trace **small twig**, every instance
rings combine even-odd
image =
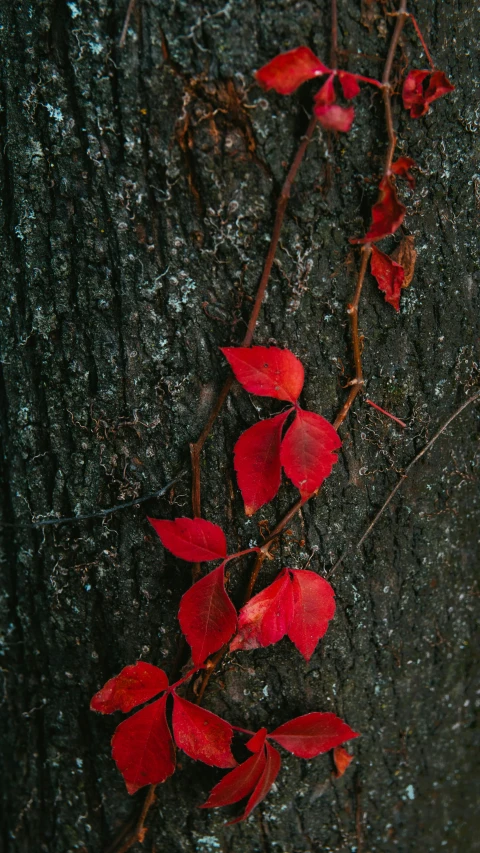
[[[365,401],[366,403],[389,418],[397,423],[405,429],[408,425],[400,419],[378,405],[371,400],[367,398]]]
[[[121,34],[119,41],[119,47],[123,48],[125,44],[130,20],[132,14],[135,6],[136,0],[129,0],[129,3],[127,9]]]
[[[125,853],[136,843],[142,843],[145,837],[147,830],[145,826],[145,820],[149,811],[155,800],[156,785],[149,785],[140,814],[133,830],[127,834],[124,829],[120,835],[103,853]]]
[[[382,78],[382,94],[384,102],[387,131],[389,143],[387,151],[384,170],[384,174],[389,174],[396,145],[396,136],[394,131],[391,104],[391,92],[392,88],[390,79],[395,52],[405,23],[409,16],[406,10],[407,6],[407,0],[401,0],[397,16],[395,27],[390,44]]]
[[[331,0],[331,35],[330,58],[330,66],[333,70],[337,68],[338,52],[338,23],[337,4],[336,0]]]
[[[382,506],[364,532],[355,546],[349,545],[330,571],[327,577],[330,577],[343,562],[348,553],[352,550],[358,550],[370,534],[377,523],[408,476],[412,469],[424,455],[428,452],[438,439],[446,430],[453,421],[470,405],[480,398],[480,391],[478,391],[465,401],[447,420],[437,431],[430,440],[408,465],[395,486],[390,493]]]
[[[435,69],[435,65],[433,61],[430,53],[427,46],[424,38],[417,21],[415,17],[410,13],[409,17],[415,29],[417,35],[420,41],[425,54],[428,61],[433,72]]]
[[[50,526],[55,526],[98,518],[102,518],[122,510],[130,508],[154,498],[161,497],[186,474],[185,468],[162,489],[144,496],[133,499],[130,501],[119,504],[107,509],[100,510],[96,512],[69,517],[56,518],[52,518],[30,523],[13,523],[0,521],[0,526],[17,529],[35,529]]]

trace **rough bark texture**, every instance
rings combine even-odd
[[[305,42],[327,59],[330,21],[328,0],[137,1],[123,50],[118,45],[128,0],[2,0],[1,223],[1,406],[5,493],[2,521],[11,524],[91,512],[156,491],[188,463],[187,443],[198,436],[227,369],[216,348],[241,341],[271,231],[276,193],[307,123],[313,86],[290,98],[266,95],[253,85],[252,71],[278,52]],[[276,789],[246,824],[224,829],[224,815],[196,809],[221,773],[182,757],[179,771],[162,787],[149,817],[145,851],[251,851],[472,851],[480,849],[474,793],[476,548],[478,533],[478,405],[462,414],[417,468],[360,552],[351,554],[334,577],[337,616],[308,666],[286,640],[275,647],[229,658],[206,694],[206,706],[242,727],[274,726],[309,710],[335,711],[363,735],[354,745],[355,761],[340,782],[332,782],[330,756],[307,762],[285,755]],[[165,497],[100,519],[37,530],[2,528],[2,571],[3,849],[10,853],[102,851],[143,796],[130,800],[108,752],[115,721],[89,712],[89,698],[105,680],[140,657],[169,669],[178,645],[177,607],[191,570],[164,552],[144,517],[190,514],[188,473]],[[282,565],[301,566],[316,546],[312,567],[325,573],[347,545],[358,538],[408,462],[472,389],[478,376],[474,346],[478,338],[478,261],[475,257],[475,214],[480,202],[475,144],[479,127],[471,56],[476,4],[427,0],[415,9],[436,61],[458,88],[418,122],[394,104],[401,150],[419,163],[417,190],[404,196],[419,254],[415,276],[397,316],[368,278],[360,312],[368,395],[409,423],[404,431],[358,400],[340,432],[344,443],[340,462],[319,496],[296,518],[271,564],[265,564],[258,585],[272,579]],[[368,90],[358,100],[355,128],[331,143],[318,131],[292,193],[280,250],[255,341],[290,347],[306,363],[305,405],[332,419],[347,393],[342,388],[351,371],[346,303],[352,294],[358,255],[350,250],[347,237],[363,234],[386,144],[381,98]],[[233,392],[203,455],[203,512],[227,530],[231,549],[259,539],[258,519],[274,524],[296,497],[286,483],[277,502],[247,521],[233,475],[232,448],[240,432],[276,407],[237,390]],[[379,77],[393,22],[373,0],[339,0],[339,38],[343,67]],[[397,60],[425,64],[412,28],[406,28]],[[239,602],[250,567],[246,561],[234,565],[231,592]]]

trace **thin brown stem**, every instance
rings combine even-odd
[[[407,12],[407,0],[401,0],[396,20],[395,28],[391,40],[382,78],[382,92],[384,104],[388,138],[389,142],[385,161],[384,174],[389,174],[391,167],[396,144],[396,137],[393,126],[392,110],[391,105],[391,92],[392,88],[390,79],[396,50],[404,25],[409,16]]]
[[[350,318],[352,346],[353,352],[355,371],[355,376],[349,383],[351,388],[347,399],[341,408],[332,426],[337,430],[345,419],[358,394],[362,390],[364,383],[361,353],[361,339],[359,334],[358,319],[359,304],[364,280],[371,251],[371,244],[366,244],[362,249],[362,256],[360,268],[358,273],[354,297],[347,309]]]
[[[105,853],[126,853],[134,844],[143,842],[147,830],[145,826],[145,821],[148,813],[155,800],[156,785],[150,785],[149,787],[139,816],[132,831],[126,833],[123,830],[120,837],[109,847],[105,851]]]
[[[331,0],[331,33],[330,56],[330,66],[333,70],[337,68],[338,54],[338,23],[337,4],[337,0]]]
[[[435,65],[432,58],[427,46],[424,38],[417,21],[415,17],[410,13],[409,17],[415,29],[417,35],[420,41],[425,54],[428,61],[433,72],[435,69]]]
[[[119,42],[119,47],[123,48],[125,44],[130,20],[132,14],[135,6],[136,0],[129,0],[129,1]]]
[[[358,550],[372,531],[400,488],[406,480],[409,474],[413,468],[420,460],[432,447],[455,419],[468,407],[480,398],[480,391],[478,391],[465,401],[447,420],[437,431],[429,441],[408,465],[393,489],[358,541],[355,546],[348,546],[329,572],[328,577],[332,575],[343,562],[348,553],[352,550]]]

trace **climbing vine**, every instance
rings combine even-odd
[[[409,70],[400,89],[404,107],[415,120],[425,115],[435,100],[454,89],[442,71],[436,69],[418,24],[401,0],[397,13],[381,80],[337,69],[336,3],[332,1],[332,50],[329,67],[304,45],[277,56],[254,75],[263,88],[289,97],[306,81],[319,78],[320,86],[313,100],[312,117],[279,194],[272,238],[242,346],[222,348],[231,370],[199,439],[190,448],[192,471],[192,518],[149,519],[163,546],[179,559],[192,563],[192,584],[179,603],[178,620],[192,657],[186,672],[171,684],[164,670],[142,660],[125,668],[92,697],[91,709],[103,714],[135,712],[118,725],[112,740],[112,755],[130,793],[149,785],[142,813],[134,829],[122,837],[115,851],[125,851],[145,836],[145,821],[156,787],[175,772],[176,746],[193,759],[229,771],[210,793],[203,807],[216,808],[246,800],[246,805],[232,823],[245,819],[267,795],[280,771],[281,756],[274,744],[306,760],[333,749],[337,775],[346,771],[352,756],[341,746],[359,735],[336,715],[316,710],[285,722],[270,733],[264,728],[255,732],[235,726],[199,706],[211,677],[223,656],[268,646],[287,636],[307,662],[335,614],[334,591],[330,583],[312,570],[284,567],[270,585],[253,595],[263,561],[273,558],[272,547],[294,514],[317,494],[324,480],[332,474],[341,442],[338,431],[364,384],[359,309],[363,283],[369,268],[388,304],[399,311],[402,290],[412,282],[416,255],[412,236],[403,235],[397,249],[389,255],[376,245],[402,227],[407,211],[398,194],[397,181],[405,181],[414,190],[416,163],[405,154],[395,159],[397,140],[392,119],[392,67],[404,24],[411,22],[424,50],[430,68]],[[361,85],[372,87],[383,99],[388,144],[382,172],[378,177],[378,197],[371,210],[371,223],[364,236],[351,237],[351,244],[359,247],[360,260],[354,295],[348,307],[355,375],[348,383],[348,395],[333,423],[299,405],[305,377],[303,363],[287,349],[251,345],[272,269],[292,185],[317,124],[330,133],[348,133],[356,117],[352,101],[361,94]],[[236,440],[233,465],[248,517],[274,499],[281,485],[282,470],[299,492],[299,499],[264,541],[229,555],[224,530],[201,517],[200,456],[205,443],[229,393],[234,378],[250,394],[272,397],[283,409],[249,428]],[[254,557],[243,605],[238,612],[228,593],[230,563]],[[250,757],[238,764],[232,747],[235,739],[243,740]],[[204,575],[202,563],[218,563]],[[181,694],[190,686],[190,700]]]

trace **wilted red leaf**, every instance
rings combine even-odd
[[[267,728],[262,728],[257,732],[255,733],[245,745],[250,751],[255,753],[259,751],[263,748],[267,734]]]
[[[255,76],[258,82],[266,89],[273,88],[276,92],[286,95],[292,94],[300,85],[308,80],[321,75],[329,71],[308,47],[302,46],[279,55],[256,72]]]
[[[416,168],[416,163],[411,157],[401,156],[391,165],[391,171],[395,174],[407,180],[409,185],[413,189],[415,186],[415,178],[411,173],[410,169]]]
[[[266,763],[265,750],[262,749],[226,775],[211,791],[208,800],[200,808],[220,807],[236,803],[252,792],[263,773]]]
[[[259,422],[247,430],[241,435],[234,448],[234,465],[237,476],[237,480],[244,502],[246,515],[250,516],[265,504],[274,498],[280,486],[281,479],[280,446],[283,426],[291,410],[279,415]]]
[[[357,96],[360,92],[360,87],[356,75],[343,71],[339,71],[338,76],[343,92],[345,99],[351,99]]]
[[[350,238],[349,242],[353,244],[363,244],[382,239],[384,237],[394,233],[402,223],[406,212],[405,206],[399,202],[397,195],[396,190],[390,177],[386,176],[381,181],[379,185],[380,192],[378,201],[372,208],[372,223],[368,232],[363,238]]]
[[[227,546],[225,536],[220,527],[203,519],[178,518],[173,521],[147,518],[159,536],[163,545],[177,557],[190,562],[199,562],[223,559],[227,556]]]
[[[328,582],[313,572],[306,570],[290,569],[289,573],[292,580],[293,606],[292,618],[287,631],[288,636],[307,661],[309,661],[319,640],[326,633],[329,621],[333,618],[335,611],[334,591]]]
[[[402,93],[403,103],[405,108],[410,110],[410,116],[414,118],[419,118],[427,113],[432,102],[442,96],[454,90],[455,87],[450,83],[443,71],[437,71],[431,72],[427,70],[421,70],[413,69],[408,75],[404,82]]]
[[[132,794],[145,785],[161,783],[175,771],[175,750],[165,714],[167,695],[139,711],[121,723],[117,728],[112,739],[112,756],[125,781],[128,793]]]
[[[166,689],[169,685],[168,678],[164,671],[153,665],[139,660],[135,665],[126,666],[119,674],[106,682],[102,689],[95,694],[90,703],[90,709],[105,714],[110,714],[118,710],[127,713],[135,707],[147,701]]]
[[[337,433],[329,422],[319,415],[298,408],[295,420],[286,433],[281,446],[281,462],[287,475],[298,489],[303,497],[311,495],[330,474],[333,466],[337,459],[337,455],[333,452],[341,446],[341,442]]]
[[[184,751],[190,758],[204,762],[208,765],[223,768],[235,767],[237,763],[232,755],[230,747],[233,734],[233,730],[229,723],[212,713],[174,694],[174,704],[172,720],[173,734],[178,747]]]
[[[400,307],[400,296],[405,274],[402,266],[372,245],[371,264],[371,272],[377,281],[380,290],[385,293],[385,301],[393,306],[398,312]]]
[[[351,755],[341,746],[336,746],[333,751],[333,757],[335,765],[336,770],[335,774],[336,778],[340,778],[345,772],[353,759],[353,755]]]
[[[193,661],[196,666],[201,665],[209,655],[221,648],[234,634],[237,622],[237,616],[236,611],[225,590],[224,581],[224,564],[218,567],[195,583],[184,595],[181,600],[178,616],[181,628],[191,648]]]
[[[293,608],[292,585],[288,571],[284,569],[273,583],[249,600],[239,613],[238,632],[230,644],[230,651],[245,650],[268,646],[279,641],[286,633],[292,617]]]
[[[299,359],[290,350],[273,347],[254,346],[256,347],[230,347],[221,349],[228,361],[236,378],[247,391],[256,395],[267,396],[295,403],[302,391],[304,380],[304,368]]]
[[[391,258],[403,267],[405,275],[404,280],[402,284],[402,288],[407,288],[410,284],[414,275],[417,252],[414,246],[414,237],[411,235],[404,235],[396,249],[392,253]]]
[[[314,712],[298,717],[280,726],[268,736],[289,751],[299,757],[310,759],[335,747],[346,741],[359,736],[342,720],[332,713]]]
[[[325,106],[321,104],[316,104],[313,111],[318,120],[323,127],[328,130],[333,130],[343,132],[349,132],[353,123],[355,114],[353,106],[345,108],[335,104]]]
[[[255,787],[242,815],[234,820],[229,821],[227,825],[231,825],[243,821],[250,815],[253,810],[266,796],[277,778],[281,765],[281,757],[277,750],[267,742],[265,746],[266,752],[266,763],[262,774]]]

